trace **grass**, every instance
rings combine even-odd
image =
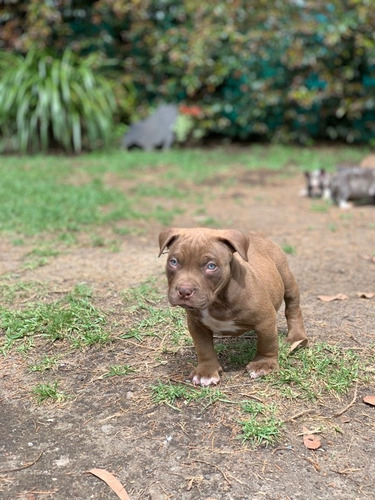
[[[135,371],[130,365],[126,364],[122,365],[114,365],[110,366],[108,372],[104,374],[104,377],[123,376],[125,376],[131,373],[135,372]]]
[[[249,363],[254,356],[256,350],[255,333],[254,331],[252,337],[248,338],[244,336],[237,338],[232,341],[229,339],[225,342],[218,341],[215,345],[216,351],[220,359],[224,359],[226,364],[234,368],[245,366]]]
[[[73,291],[60,300],[49,303],[38,303],[30,305],[26,308],[15,310],[3,307],[0,308],[0,327],[5,333],[1,348],[3,352],[7,352],[12,346],[16,345],[23,351],[33,346],[36,338],[51,342],[66,340],[72,347],[79,348],[96,344],[102,344],[110,341],[110,335],[105,329],[106,321],[105,317],[91,302],[91,290],[83,285],[77,285]]]
[[[262,379],[262,391],[258,395],[272,402],[268,403],[259,400],[236,400],[225,392],[216,388],[197,388],[182,384],[160,381],[152,387],[152,398],[155,403],[164,404],[179,412],[191,404],[198,404],[204,410],[214,403],[230,404],[238,409],[237,418],[239,429],[239,439],[252,445],[271,445],[281,440],[285,427],[285,422],[281,417],[283,406],[286,400],[316,402],[325,397],[333,395],[340,396],[347,394],[353,384],[361,377],[360,360],[355,352],[320,342],[308,349],[303,349],[292,355],[287,354],[289,347],[281,338],[279,359],[280,370]],[[226,355],[226,361],[231,363],[231,368],[246,364],[250,360],[249,355],[254,353],[254,344],[246,340],[239,339],[227,345],[222,342],[215,345],[220,356]]]
[[[167,201],[173,199],[201,204],[199,189],[192,190],[192,185],[204,187],[205,181],[231,169],[233,164],[233,152],[230,147],[202,150],[198,149],[186,150],[175,149],[165,153],[133,151],[113,151],[109,153],[92,153],[70,158],[58,156],[3,157],[0,167],[1,182],[0,187],[0,232],[11,232],[28,237],[42,233],[49,233],[74,243],[74,233],[103,225],[111,225],[115,228],[117,223],[128,220],[130,224],[136,220],[158,221],[166,225],[171,223],[175,215],[183,211],[183,207],[172,209],[167,206]],[[304,170],[307,164],[310,169],[322,167],[332,168],[341,161],[358,161],[366,152],[357,148],[344,147],[339,149],[329,148],[316,149],[274,145],[267,147],[255,145],[249,150],[236,149],[235,162],[239,168],[252,169],[266,166],[270,169],[279,170],[288,165],[295,165],[296,170]],[[135,189],[131,183],[132,179],[140,178],[149,170],[157,174],[160,183],[157,187],[153,182],[137,183]],[[215,226],[215,219],[207,222]]]
[[[296,250],[294,246],[290,244],[286,243],[281,246],[281,247],[284,252],[289,255],[294,255],[296,254]]]
[[[191,337],[187,335],[185,313],[181,308],[163,307],[162,304],[163,296],[158,289],[154,280],[148,280],[138,286],[127,291],[124,295],[125,309],[125,314],[131,315],[132,319],[129,327],[125,333],[121,335],[121,339],[134,339],[141,342],[144,337],[153,336],[162,336],[168,338],[166,346],[192,345]]]
[[[49,263],[49,258],[58,256],[60,253],[59,251],[50,247],[42,247],[40,248],[36,248],[31,251],[26,255],[26,259],[24,265],[24,269],[32,270],[46,265]]]
[[[54,369],[56,367],[59,360],[59,355],[49,356],[45,355],[43,358],[36,362],[29,365],[29,368],[30,372],[43,372]]]
[[[66,400],[68,396],[64,393],[58,390],[58,382],[56,381],[53,383],[38,384],[36,387],[34,387],[32,391],[38,403],[51,402],[58,403],[62,402]]]
[[[285,425],[283,421],[277,417],[277,407],[273,404],[265,404],[253,401],[249,401],[242,404],[242,410],[246,415],[249,414],[249,417],[239,422],[241,429],[239,437],[243,442],[248,441],[252,446],[273,444],[279,440],[283,429]]]
[[[22,275],[3,275],[0,285],[0,349],[4,355],[17,350],[26,361],[28,376],[39,382],[30,385],[30,390],[38,402],[62,402],[68,397],[60,390],[58,380],[47,383],[41,379],[46,372],[57,373],[62,350],[82,350],[81,358],[87,349],[95,347],[101,354],[112,340],[120,347],[139,348],[143,357],[129,363],[108,364],[103,378],[115,377],[114,384],[119,385],[141,377],[144,372],[138,367],[144,363],[152,379],[149,404],[166,406],[178,412],[209,412],[212,407],[219,408],[233,425],[240,440],[251,445],[273,444],[281,440],[286,429],[285,408],[318,406],[324,400],[337,400],[350,392],[355,382],[360,381],[375,355],[362,362],[356,352],[326,343],[318,343],[289,357],[287,344],[280,340],[280,371],[248,385],[256,394],[256,400],[249,399],[237,389],[232,392],[230,388],[232,373],[243,369],[255,354],[254,336],[216,341],[215,348],[226,371],[221,388],[197,388],[181,383],[154,381],[158,377],[153,370],[170,359],[171,352],[181,357],[187,365],[195,362],[191,338],[187,331],[185,311],[167,306],[164,280],[148,280],[124,292],[122,299],[122,310],[115,316],[112,310],[104,312],[97,306],[90,288],[81,284],[58,298],[49,291],[49,284],[21,280]],[[165,153],[125,152],[95,153],[67,158],[59,156],[3,157],[0,167],[0,233],[6,233],[13,245],[25,247],[25,255],[19,268],[21,273],[47,264],[69,245],[79,245],[83,238],[86,245],[113,252],[121,250],[123,236],[139,233],[157,222],[163,225],[173,224],[176,215],[183,213],[187,205],[192,206],[200,224],[216,227],[219,223],[207,210],[204,204],[205,196],[220,173],[232,173],[234,163],[240,171],[262,167],[280,171],[286,166],[297,173],[303,170],[324,167],[331,170],[339,162],[357,162],[366,152],[348,147],[322,149],[256,145],[245,149],[218,148],[203,150],[173,150]],[[331,209],[328,203],[314,202],[310,210],[323,213]],[[110,333],[119,327],[115,322],[121,317],[121,332],[115,337]],[[295,253],[294,247],[286,242],[283,248],[286,253]],[[333,232],[338,229],[332,223],[329,229]],[[349,223],[349,216],[340,217]]]
[[[288,355],[288,345],[284,342],[280,342],[280,352],[279,357],[280,371],[267,377],[273,387],[276,387],[282,396],[288,399],[302,399],[316,401],[325,394],[334,393],[341,395],[346,393],[359,376],[360,370],[360,360],[357,354],[351,350],[347,350],[324,343],[317,343],[309,348],[299,350],[292,356]]]
[[[28,297],[29,295],[34,294],[41,295],[45,292],[46,286],[41,283],[37,282],[32,282],[20,281],[12,282],[12,276],[8,276],[4,278],[2,284],[0,281],[0,294],[2,298],[4,303],[9,304],[17,300],[21,300]]]
[[[192,402],[204,402],[205,404],[204,409],[218,401],[225,403],[229,403],[231,402],[219,389],[207,388],[196,388],[180,384],[166,383],[160,381],[152,387],[152,398],[155,403],[163,403],[178,411],[180,409],[175,404],[177,400],[181,400],[182,404],[186,405]]]

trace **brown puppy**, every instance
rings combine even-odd
[[[170,228],[159,234],[160,256],[167,247],[169,251],[166,270],[169,287],[168,296],[171,305],[186,308],[189,331],[193,339],[198,359],[198,365],[191,375],[194,384],[204,386],[214,385],[219,382],[222,369],[218,361],[213,344],[213,334],[237,336],[254,329],[257,335],[257,349],[256,356],[246,367],[251,377],[255,378],[267,374],[278,367],[278,336],[276,324],[277,312],[284,300],[288,331],[287,341],[292,344],[307,345],[307,340],[300,307],[298,287],[288,265],[285,255],[280,248],[260,234],[252,233],[246,235],[236,230],[220,230],[200,228],[188,229]]]

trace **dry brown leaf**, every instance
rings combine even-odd
[[[363,398],[363,402],[369,405],[374,406],[375,406],[375,395],[368,395]]]
[[[373,298],[375,295],[375,293],[371,292],[357,292],[357,296],[360,298],[364,298],[369,299]]]
[[[321,446],[321,442],[319,438],[316,436],[310,433],[306,427],[303,427],[303,442],[306,448],[311,450],[315,450],[317,449]]]
[[[306,339],[301,339],[303,340],[294,341],[296,342],[292,343],[289,350],[289,354],[290,354],[300,348],[305,347],[307,346],[308,342],[308,340]]]
[[[118,479],[114,475],[103,469],[95,468],[85,472],[94,475],[104,481],[116,494],[120,500],[130,500],[130,498],[122,485]]]
[[[337,300],[347,300],[348,298],[348,296],[344,294],[340,293],[337,294],[333,296],[321,295],[318,296],[318,299],[324,302],[331,302]]]
[[[375,256],[361,255],[360,256],[361,258],[365,260],[367,260],[373,263],[375,263]]]

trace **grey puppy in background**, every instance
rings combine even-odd
[[[375,170],[370,168],[357,167],[341,168],[331,177],[329,187],[331,199],[341,208],[347,208],[351,206],[350,201],[354,201],[363,200],[367,202],[375,202]]]
[[[301,193],[301,195],[313,198],[321,198],[335,202],[341,208],[348,208],[352,205],[348,201],[357,201],[362,200],[366,202],[375,202],[375,169],[358,166],[338,166],[336,172],[332,174],[327,173],[324,169],[319,169],[309,172],[305,172],[306,187]]]

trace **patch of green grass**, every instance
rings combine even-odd
[[[311,210],[314,212],[323,213],[327,213],[329,210],[330,205],[326,202],[320,202],[314,201],[311,206]]]
[[[114,233],[119,235],[122,236],[127,235],[132,233],[134,231],[130,228],[125,226],[121,227],[116,227],[113,229]]]
[[[366,152],[357,148],[344,147],[338,148],[302,148],[294,146],[268,145],[255,145],[244,150],[227,148],[193,149],[173,149],[167,152],[121,151],[99,152],[83,154],[76,158],[59,156],[21,156],[3,157],[0,167],[0,231],[16,232],[26,235],[35,235],[42,232],[65,235],[71,243],[74,239],[74,233],[95,226],[136,219],[156,220],[168,226],[181,208],[173,209],[162,204],[157,208],[144,202],[152,199],[183,200],[187,194],[197,200],[203,195],[198,189],[196,193],[188,186],[193,183],[204,188],[206,179],[217,177],[218,173],[233,171],[234,161],[236,169],[255,169],[265,165],[271,170],[281,170],[286,166],[292,165],[296,172],[301,171],[308,165],[310,169],[323,167],[333,169],[341,157],[355,161]],[[154,175],[155,181],[149,179],[147,184],[140,183],[135,191],[130,187],[126,189],[126,179],[141,177],[146,170],[148,175]],[[114,185],[108,179],[109,175],[123,181]],[[327,211],[327,204],[318,209]]]
[[[316,402],[321,398],[333,393],[340,395],[346,394],[359,377],[359,359],[355,352],[323,343],[289,354],[289,345],[281,339],[279,360],[280,364],[280,370],[263,378],[261,382],[264,391],[258,391],[258,396],[273,401],[269,403],[256,400],[247,400],[233,401],[222,391],[214,387],[201,388],[180,384],[160,382],[152,387],[152,398],[155,403],[164,404],[176,410],[181,411],[188,405],[195,403],[204,404],[204,409],[214,403],[218,402],[231,405],[239,415],[237,421],[240,427],[239,439],[254,446],[263,445],[273,445],[280,440],[285,428],[285,422],[280,416],[279,401],[287,399]],[[241,346],[237,345],[240,340],[232,344],[221,343],[216,346],[220,356],[225,356],[235,366],[245,364],[251,359],[249,348],[243,357],[243,350],[250,345],[248,341]],[[254,342],[251,349],[255,348]]]
[[[340,219],[344,221],[351,221],[353,219],[354,215],[355,214],[351,213],[345,212],[346,213],[341,213],[340,215]]]
[[[192,402],[201,401],[206,403],[205,408],[210,405],[218,401],[230,403],[230,402],[226,396],[218,389],[208,388],[210,387],[202,388],[196,388],[187,386],[180,384],[164,383],[159,381],[158,383],[152,387],[152,398],[155,403],[163,403],[175,409],[179,409],[175,405],[178,399],[183,404],[188,404]]]
[[[339,394],[345,394],[357,379],[359,375],[359,356],[351,350],[345,350],[335,346],[331,346],[325,343],[318,343],[306,349],[301,349],[289,357],[288,352],[289,347],[284,342],[280,342],[280,353],[279,358],[280,368],[278,372],[267,377],[283,396],[290,399],[301,398],[315,401],[325,393],[332,392]]]
[[[150,217],[156,220],[165,226],[171,225],[175,216],[180,215],[184,213],[184,210],[180,209],[181,208],[168,209],[162,206],[163,205],[158,205],[157,207],[153,209],[150,213]]]
[[[45,231],[52,232],[77,231],[83,227],[95,224],[103,224],[109,221],[130,218],[136,218],[140,215],[132,207],[130,200],[119,191],[104,185],[102,179],[94,179],[82,185],[69,184],[62,174],[71,172],[70,168],[65,168],[60,172],[56,171],[61,163],[56,157],[54,168],[48,168],[43,160],[40,165],[34,165],[30,168],[13,168],[9,170],[1,168],[2,181],[0,185],[0,231],[15,231],[31,236]]]
[[[181,189],[181,186],[165,185],[159,185],[143,183],[138,185],[135,192],[138,196],[142,197],[163,198],[169,199],[174,198],[179,199],[183,199],[187,197],[190,191]]]
[[[58,403],[62,402],[66,400],[68,396],[62,392],[58,391],[58,382],[56,381],[53,383],[39,384],[35,387],[34,387],[32,391],[37,400],[39,404],[49,401],[53,402]]]
[[[37,362],[34,363],[29,365],[29,370],[32,372],[44,372],[52,369],[55,368],[58,362],[60,357],[57,355],[53,356],[49,356],[45,355],[44,357]]]
[[[254,445],[265,444],[274,444],[280,437],[284,424],[276,415],[278,409],[274,404],[268,405],[258,402],[251,401],[237,402],[231,401],[221,390],[208,387],[202,388],[196,388],[187,386],[180,384],[165,383],[160,382],[152,387],[152,398],[155,403],[165,404],[175,410],[181,411],[181,408],[194,402],[204,404],[203,410],[205,410],[214,403],[219,402],[238,406],[245,415],[250,414],[250,417],[240,421],[241,433],[239,437],[243,442],[248,441]]]
[[[13,283],[0,283],[0,294],[2,298],[5,303],[12,303],[16,299],[20,299],[29,297],[31,295],[35,295],[35,293],[40,293],[47,287],[39,282],[28,282],[20,281]],[[6,279],[10,280],[10,276]]]
[[[125,376],[131,373],[135,372],[135,371],[130,365],[126,364],[122,365],[114,365],[110,366],[108,372],[103,375],[105,377],[121,376]]]
[[[140,342],[144,336],[160,336],[160,332],[167,336],[171,344],[176,346],[182,343],[191,345],[192,341],[190,336],[187,332],[186,321],[186,313],[180,308],[173,308],[162,304],[162,297],[155,284],[155,280],[148,280],[140,285],[125,292],[124,297],[126,304],[126,312],[132,317],[132,323],[130,328],[125,333],[121,335],[121,338],[134,338]]]
[[[289,255],[294,255],[296,254],[296,250],[294,246],[290,244],[286,243],[281,246],[281,247],[284,252],[285,253]]]
[[[110,339],[110,335],[104,328],[106,321],[104,315],[94,307],[91,301],[91,291],[85,285],[77,285],[73,291],[58,301],[46,304],[33,304],[22,310],[15,310],[0,308],[0,326],[6,334],[1,348],[5,353],[15,344],[23,344],[29,339],[39,337],[47,341],[67,340],[71,346],[78,348],[99,343],[107,343]]]
[[[222,358],[225,359],[225,363],[234,368],[243,367],[247,365],[251,361],[255,355],[256,349],[256,342],[255,338],[249,338],[242,336],[243,337],[237,338],[233,341],[221,342],[220,341],[215,344],[215,349],[220,359]]]
[[[249,418],[240,421],[239,423],[241,427],[241,433],[239,437],[243,442],[248,442],[254,446],[265,445],[273,445],[279,440],[285,423],[276,416],[276,408],[272,405],[261,405],[261,409]]]
[[[24,264],[24,269],[32,270],[42,266],[47,265],[49,261],[48,257],[54,257],[60,254],[60,252],[50,247],[39,247],[41,248],[36,248],[31,251],[27,254],[25,263]]]
[[[23,238],[15,238],[12,242],[13,245],[16,246],[22,246],[26,243],[25,242]]]
[[[207,217],[202,220],[202,225],[206,227],[210,227],[217,228],[221,227],[221,223],[216,219],[213,217]]]

